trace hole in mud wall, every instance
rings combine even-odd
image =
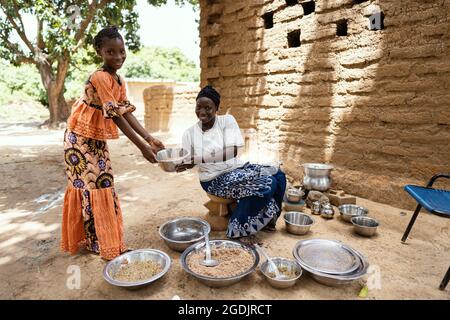
[[[215,14],[208,16],[207,23],[207,24],[211,25],[219,21],[221,16],[220,14]]]
[[[216,67],[218,64],[218,57],[211,57],[207,58],[207,65],[209,68],[214,67]]]
[[[209,46],[213,46],[218,43],[219,39],[219,37],[217,36],[210,36],[212,37],[207,37],[206,39],[208,47]]]
[[[360,4],[368,1],[370,0],[353,0],[353,4]]]
[[[217,89],[218,88],[216,88],[219,82],[219,78],[207,78],[207,85],[209,85]]]
[[[298,0],[286,0],[286,5],[289,6],[293,6],[297,4],[298,4]]]
[[[206,1],[208,5],[211,5],[216,4],[220,2],[220,0],[208,0]]]
[[[300,47],[301,43],[300,37],[301,33],[301,31],[299,30],[294,30],[296,31],[289,32],[287,37],[288,39],[288,44],[289,48],[291,48]]]
[[[267,12],[262,16],[264,21],[264,25],[265,29],[269,29],[273,28],[273,19],[274,13],[272,12]]]
[[[315,2],[313,1],[308,1],[310,2],[301,3],[301,4],[303,8],[304,14],[305,16],[311,14],[315,12]]]
[[[339,36],[347,36],[348,32],[348,21],[346,20],[341,20],[336,23],[337,26],[336,31],[336,35]]]

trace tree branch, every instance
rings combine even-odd
[[[5,1],[1,0],[0,2],[2,10],[8,20],[12,25],[22,40],[27,46],[28,47],[32,54],[34,54],[34,50],[35,50],[32,44],[27,37],[23,29],[20,28],[15,21],[8,13],[6,9],[3,7],[7,5]],[[20,23],[23,28],[23,23],[17,6],[15,1],[13,1],[14,3],[14,11],[15,15],[19,18]]]
[[[75,40],[77,43],[77,48],[79,45],[78,41],[83,40],[84,42],[85,32],[85,31],[91,22],[95,15],[97,10],[102,8],[106,6],[106,4],[110,1],[106,0],[101,0],[100,2],[96,1],[93,1],[89,6],[88,10],[88,14],[85,19],[81,22],[80,27],[75,36]]]
[[[14,0],[13,0],[14,8],[16,14],[18,19],[19,19],[20,24],[22,32],[25,33],[25,29],[22,18],[19,13],[19,9],[16,1]]]
[[[3,42],[3,46],[5,47],[12,53],[16,56],[16,60],[15,58],[14,61],[10,61],[13,63],[18,64],[25,62],[26,63],[35,64],[35,60],[30,57],[26,56],[24,52],[23,52],[19,49],[17,43],[16,46],[11,43],[8,38],[6,38],[4,34],[0,34],[0,38]]]
[[[45,44],[43,38],[43,21],[41,20],[37,17],[37,47],[41,50],[43,50],[45,48]]]

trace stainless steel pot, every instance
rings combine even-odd
[[[331,204],[330,203],[326,203],[324,204],[323,204],[320,210],[321,214],[322,217],[328,219],[332,219],[334,215],[334,210]]]
[[[330,165],[317,163],[308,163],[302,165],[304,170],[304,174],[303,183],[306,189],[310,190],[327,191],[331,186],[332,182],[331,175],[331,170],[334,168]]]
[[[320,215],[321,213],[321,209],[322,203],[321,205],[320,201],[314,201],[312,204],[311,209],[311,213],[314,215]]]

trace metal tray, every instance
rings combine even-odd
[[[299,241],[294,248],[294,255],[300,264],[311,270],[326,274],[341,275],[351,274],[361,266],[361,261],[351,248],[337,241],[321,239],[314,239],[310,240]]]
[[[315,280],[320,283],[329,286],[341,286],[351,284],[351,283],[360,279],[366,275],[369,265],[367,261],[363,256],[359,256],[360,261],[361,259],[361,264],[359,268],[350,274],[346,275],[338,275],[326,274],[318,272],[314,270],[308,269],[304,266],[302,266],[303,270],[308,274]]]

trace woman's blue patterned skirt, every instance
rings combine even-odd
[[[254,234],[264,228],[272,219],[276,219],[281,215],[282,202],[286,187],[286,178],[284,173],[280,169],[272,175],[268,167],[256,164],[251,164],[247,163],[242,167],[222,174],[211,181],[201,182],[202,187],[206,192],[219,197],[237,200],[237,207],[231,214],[226,235],[230,238],[237,238]]]

